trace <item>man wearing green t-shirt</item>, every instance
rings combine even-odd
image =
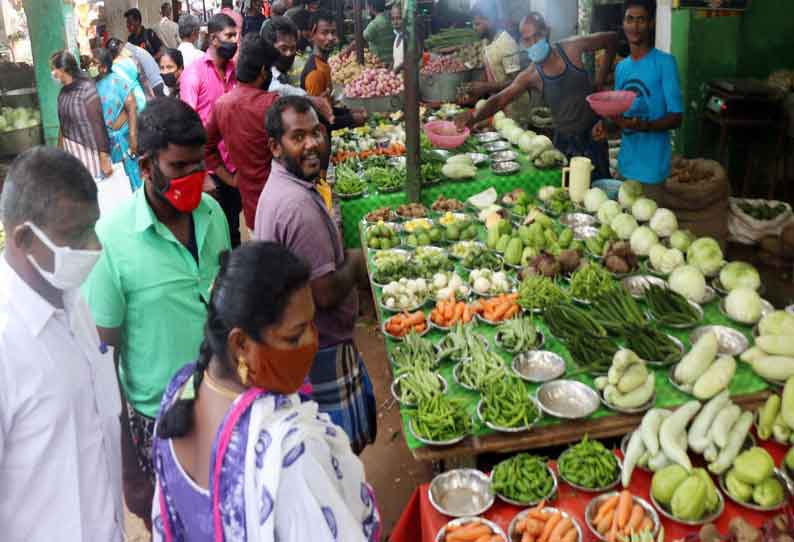
[[[104,250],[83,288],[103,342],[115,348],[122,394],[126,402],[122,418],[123,490],[128,509],[142,519],[150,529],[151,505],[154,489],[154,471],[151,460],[151,443],[155,420],[166,385],[181,367],[197,358],[203,337],[211,286],[219,269],[221,253],[230,249],[230,233],[223,211],[215,200],[201,191],[207,172],[204,166],[205,132],[198,114],[182,101],[171,98],[155,98],[138,118],[138,146],[144,186],[129,200],[97,223],[96,232]]]
[[[381,61],[387,68],[391,67],[393,62],[393,53],[394,31],[391,23],[389,14],[386,13],[385,0],[369,0],[369,8],[372,19],[363,32],[363,37],[368,43],[369,48]]]

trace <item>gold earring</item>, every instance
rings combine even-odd
[[[248,380],[248,367],[244,357],[242,355],[238,357],[238,361],[237,372],[241,382],[244,385],[246,385]]]

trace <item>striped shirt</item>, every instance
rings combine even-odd
[[[79,158],[96,179],[102,175],[99,165],[99,152],[109,153],[110,149],[108,135],[105,129],[100,100],[93,80],[82,78],[76,78],[72,83],[63,87],[58,97],[58,112],[61,134],[64,140],[65,150]]]

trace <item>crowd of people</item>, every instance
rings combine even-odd
[[[364,124],[367,113],[334,103],[329,55],[339,43],[335,18],[314,1],[298,7],[276,0],[270,18],[259,18],[256,6],[243,17],[229,8],[209,19],[205,51],[196,48],[200,21],[190,14],[170,26],[166,7],[159,28],[168,38],[142,26],[138,10],[128,10],[128,40],[108,38],[83,67],[68,50],[50,57],[52,76],[63,86],[58,99],[59,149],[37,147],[20,155],[9,169],[0,202],[7,244],[0,267],[0,520],[6,540],[123,540],[123,500],[159,541],[376,540],[381,526],[374,495],[357,456],[377,435],[376,403],[366,364],[354,342],[359,286],[367,282],[363,254],[343,248],[339,215],[324,177],[329,165],[331,130]],[[476,92],[491,96],[480,112],[463,115],[457,123],[475,125],[533,88],[541,90],[557,121],[556,144],[570,152],[599,154],[607,126],[582,106],[593,85],[581,64],[584,52],[606,48],[605,66],[613,60],[615,35],[601,34],[550,45],[544,18],[534,13],[521,23],[521,42],[533,63],[511,81],[486,47],[487,76]],[[617,86],[641,85],[648,92],[627,118],[612,119],[632,151],[620,160],[628,175],[653,184],[664,164],[663,140],[681,116],[672,58],[650,47],[652,13],[644,0],[629,0],[624,22],[633,54],[618,66]],[[396,48],[382,34],[401,23],[401,8],[372,0],[372,50],[386,58]],[[100,217],[97,187],[118,168],[122,168],[130,186],[130,198]],[[475,27],[487,44],[508,39],[484,4],[474,10]],[[653,153],[654,171],[642,153]],[[240,242],[246,227],[253,241]]]

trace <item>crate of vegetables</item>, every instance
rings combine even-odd
[[[404,104],[403,95],[404,88],[401,76],[397,75],[386,69],[379,68],[365,70],[355,79],[346,86],[343,100],[348,107],[365,109],[369,114],[398,111],[402,109]]]

